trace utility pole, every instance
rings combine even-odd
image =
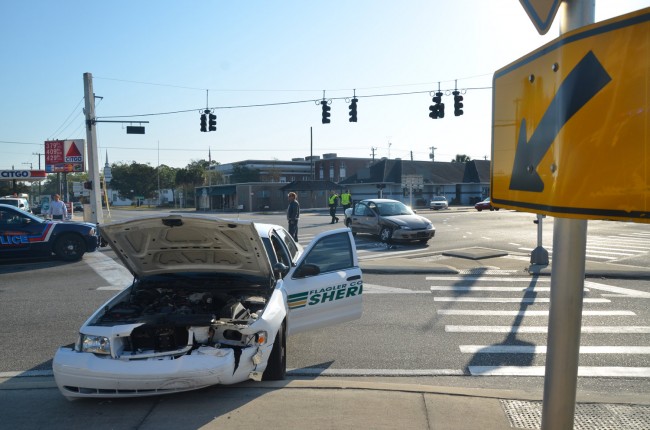
[[[87,144],[88,154],[88,176],[90,181],[92,181],[92,190],[90,190],[90,206],[91,212],[89,221],[98,224],[103,223],[103,214],[101,200],[101,193],[97,144],[95,117],[95,98],[93,90],[92,73],[84,73],[83,76],[84,83],[85,113]]]
[[[377,147],[371,147],[371,153],[373,163],[375,159],[375,152],[377,149]]]
[[[435,158],[434,153],[435,149],[437,149],[437,148],[432,146],[433,147],[430,147],[431,152],[430,152],[429,157],[433,163],[434,160],[434,156]]]
[[[38,157],[38,169],[41,170],[41,156],[45,154],[41,153],[35,152],[36,153],[32,153],[32,155],[37,155]],[[39,179],[38,184],[38,190],[39,192],[38,201],[40,204],[41,188],[41,182]]]

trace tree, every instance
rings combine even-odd
[[[157,173],[159,180],[159,185],[161,190],[167,189],[171,189],[172,193],[172,200],[175,201],[175,194],[176,176],[178,169],[162,164],[157,167]]]
[[[158,187],[157,180],[156,169],[146,164],[139,164],[134,161],[130,164],[120,163],[111,165],[112,178],[110,185],[112,189],[117,191],[120,197],[134,200],[136,196],[144,196],[144,198],[151,199],[156,195]]]
[[[260,173],[259,169],[252,169],[248,167],[241,163],[233,165],[233,170],[231,176],[231,183],[236,183],[259,182],[260,180]]]
[[[457,154],[455,158],[456,159],[451,160],[451,162],[465,163],[466,162],[471,161],[471,158],[468,156],[464,154]]]
[[[205,160],[194,160],[184,168],[177,170],[175,182],[177,186],[182,187],[184,196],[186,197],[186,201],[188,205],[194,205],[194,188],[197,186],[203,185],[206,173],[206,168],[209,163]]]

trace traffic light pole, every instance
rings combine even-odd
[[[103,223],[103,214],[101,200],[101,193],[99,169],[99,163],[97,147],[96,127],[95,120],[95,99],[93,90],[92,73],[83,73],[84,87],[85,109],[86,130],[88,157],[88,176],[93,185],[90,191],[90,206],[91,212],[88,221],[97,224]]]
[[[553,255],[546,359],[542,414],[542,430],[556,430],[573,429],[576,397],[584,285],[587,232],[587,220],[562,218],[556,218],[554,222]],[[592,23],[595,19],[595,0],[565,0],[563,3],[560,30],[561,34]]]

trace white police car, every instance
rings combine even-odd
[[[282,227],[248,221],[219,219],[206,215],[188,214],[141,218],[99,226],[101,233],[134,277],[133,283],[103,305],[82,325],[76,344],[59,348],[53,359],[53,370],[56,383],[64,397],[130,397],[156,395],[197,389],[216,384],[232,384],[251,379],[279,380],[286,376],[286,336],[305,331],[359,318],[362,312],[362,276],[351,231],[346,228],[328,231],[315,237],[306,248],[296,243]]]
[[[17,258],[25,258],[49,256],[53,254],[66,261],[73,261],[81,259],[84,253],[95,251],[100,241],[93,224],[77,222],[65,222],[46,220],[11,205],[0,204],[0,259]]]

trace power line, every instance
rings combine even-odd
[[[245,108],[262,107],[308,103],[320,103],[322,99],[309,99],[307,100],[303,100],[246,105],[218,106],[209,107],[206,109],[214,110],[237,109]],[[119,115],[96,117],[103,119],[115,118],[140,117],[156,116],[169,115],[201,111],[206,108],[191,108],[193,109],[188,109],[173,111],[139,114]],[[394,93],[376,94],[372,94],[360,96],[355,96],[358,98],[367,98],[384,97],[399,96],[419,94],[431,93],[431,90],[423,90],[419,91]],[[492,89],[492,87],[474,87],[470,88],[466,88],[463,90],[481,90]],[[328,100],[347,100],[351,97],[332,97]],[[451,89],[441,90],[444,91],[451,91]]]
[[[80,105],[84,100],[84,97],[82,96],[78,103],[75,106],[71,112],[68,116],[63,122],[55,131],[55,132],[51,133],[50,136],[54,136],[58,134],[59,132],[63,132],[66,128],[70,126],[71,123],[67,125],[62,130],[62,128],[66,123],[72,116]]]

